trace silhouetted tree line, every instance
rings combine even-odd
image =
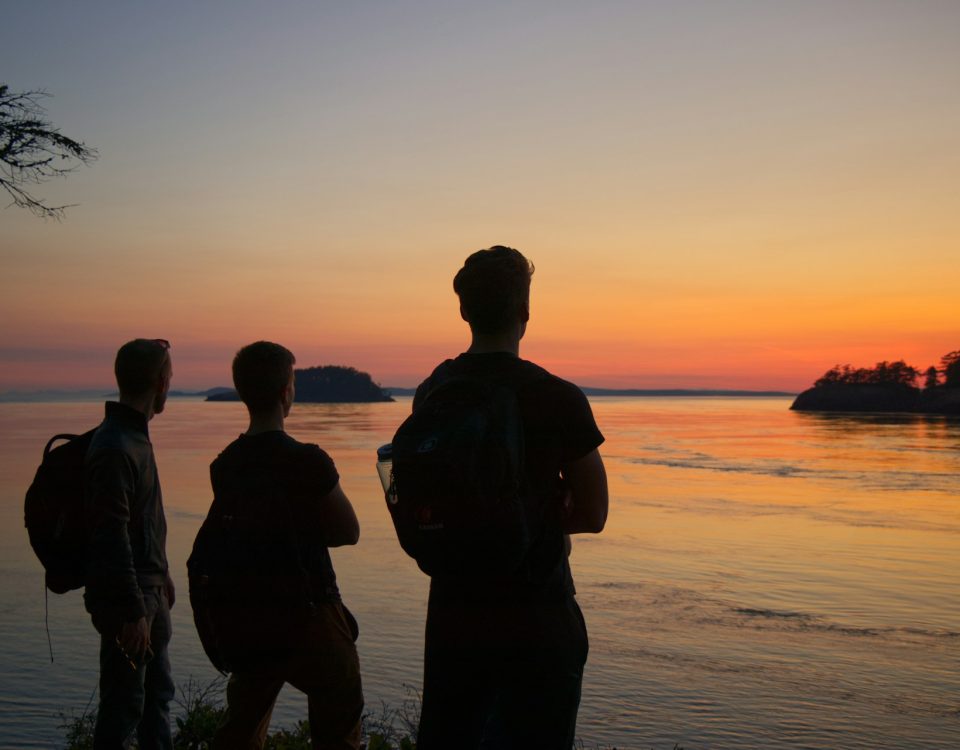
[[[835,365],[815,382],[815,387],[836,384],[900,386],[915,387],[921,371],[907,364],[902,360],[891,362],[883,361],[878,363],[872,368],[855,368],[850,365]],[[924,389],[931,389],[941,387],[960,387],[960,349],[944,355],[941,359],[939,368],[931,365],[924,372]]]

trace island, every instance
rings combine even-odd
[[[327,365],[294,370],[295,384],[295,402],[300,403],[362,403],[395,401],[391,395],[374,382],[369,374],[350,367]],[[239,396],[234,389],[215,389],[218,391],[207,396],[206,401],[239,401]]]
[[[960,415],[960,349],[942,356],[939,367],[930,365],[923,373],[923,388],[917,385],[922,372],[900,360],[893,362],[882,361],[872,368],[855,368],[849,365],[836,365],[815,382],[813,387],[804,391],[797,396],[790,408],[797,411],[908,413],[943,415]]]

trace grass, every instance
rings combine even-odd
[[[221,697],[224,693],[225,678],[218,678],[204,685],[192,678],[179,688],[175,703],[177,707],[173,743],[175,750],[208,750],[225,709]],[[366,750],[415,750],[415,738],[419,717],[419,694],[411,688],[407,688],[408,696],[397,709],[384,704],[377,710],[364,712],[362,746]],[[96,710],[89,708],[79,714],[62,714],[60,727],[64,732],[64,750],[92,750]],[[306,720],[297,722],[293,728],[276,730],[268,735],[264,750],[311,750],[309,724]]]
[[[192,678],[179,688],[175,703],[179,709],[173,743],[175,750],[209,750],[216,729],[225,709],[221,697],[224,693],[225,679],[221,677],[204,685]],[[414,688],[406,686],[407,696],[397,708],[384,703],[377,710],[364,712],[361,747],[365,750],[416,750],[416,732],[419,721],[420,695]],[[61,715],[61,724],[65,737],[64,750],[92,750],[96,711],[89,708],[78,715]],[[309,724],[306,720],[297,722],[293,728],[276,730],[268,735],[264,750],[311,750]],[[593,750],[618,750],[617,747],[595,745]],[[576,744],[577,750],[588,750],[579,740]],[[674,745],[673,750],[684,750],[680,745]]]

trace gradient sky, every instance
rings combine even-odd
[[[0,80],[15,89],[45,89],[50,117],[67,134],[99,149],[100,161],[35,192],[54,203],[78,203],[61,222],[43,221],[18,208],[0,208],[0,390],[108,386],[116,346],[133,336],[164,337],[173,341],[175,388],[229,384],[229,359],[239,346],[262,337],[289,345],[301,364],[347,364],[369,371],[383,385],[412,385],[468,342],[450,280],[471,251],[500,242],[520,249],[535,262],[531,321],[521,354],[584,386],[804,388],[837,361],[863,366],[898,357],[925,368],[960,342],[960,3],[914,0],[587,2],[83,2],[34,0],[4,4]]]

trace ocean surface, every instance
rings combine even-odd
[[[610,479],[611,513],[603,535],[575,537],[571,563],[591,638],[577,733],[587,748],[764,748],[960,748],[960,422],[934,417],[797,414],[789,411],[788,398],[602,398],[590,399],[607,441],[601,449]],[[77,714],[96,701],[97,641],[78,593],[48,597],[48,621],[54,659],[48,650],[42,573],[23,530],[22,501],[47,438],[60,431],[82,431],[98,423],[103,407],[99,402],[0,403],[0,748],[61,747],[63,717]],[[374,468],[375,452],[411,408],[409,398],[396,403],[360,405],[296,405],[287,426],[296,438],[319,443],[334,457],[362,524],[361,543],[332,553],[344,599],[361,623],[359,647],[368,707],[397,706],[419,686],[427,580],[397,546]],[[168,555],[181,598],[175,608],[172,658],[176,681],[206,683],[214,677],[195,636],[187,597],[185,559],[209,504],[208,463],[246,425],[242,405],[175,398],[151,424],[169,524]],[[286,687],[274,714],[273,727],[290,726],[305,715],[305,701]]]

